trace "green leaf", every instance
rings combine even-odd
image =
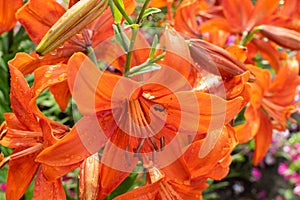
[[[142,19],[146,18],[147,16],[153,14],[161,12],[161,10],[157,8],[148,8],[148,10],[147,8],[143,14]]]
[[[114,33],[116,40],[121,47],[124,51],[124,52],[128,52],[127,51],[130,41],[126,34],[123,33],[118,26],[119,25],[115,25],[113,24]]]
[[[120,24],[122,20],[122,14],[119,10],[115,5],[112,0],[110,1],[110,5],[114,19],[114,20],[116,24]],[[124,5],[122,0],[116,0],[123,9],[124,9]]]
[[[128,77],[130,77],[145,73],[161,69],[161,66],[157,64],[153,63],[148,63],[150,64],[146,64],[148,65],[146,66],[141,67],[141,65],[133,67],[129,72]]]
[[[156,49],[156,48],[158,41],[158,37],[159,36],[155,35],[152,43],[151,50],[149,55],[149,59],[152,59],[154,56]]]

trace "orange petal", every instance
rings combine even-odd
[[[1,9],[0,18],[0,35],[4,32],[8,31],[14,27],[16,23],[15,13],[16,13],[18,9],[22,6],[23,2],[22,0],[13,0],[15,1],[7,0],[2,0],[0,3],[0,11]]]
[[[36,118],[34,115],[32,110],[29,105],[33,95],[22,73],[14,67],[10,66],[9,69],[10,69],[11,81],[11,90],[10,94],[11,106],[16,116],[20,122],[30,130],[35,131],[39,131],[40,129]]]
[[[231,32],[231,29],[234,27],[231,27],[229,23],[226,19],[222,18],[213,18],[211,19],[206,21],[202,24],[201,24],[200,28],[203,33],[209,33],[213,30],[211,29],[220,29],[229,32]]]
[[[39,164],[34,161],[35,157],[38,155],[39,151],[28,155],[20,157],[16,159],[11,159],[9,162],[8,176],[6,184],[7,184],[6,195],[6,199],[19,199],[22,197],[37,171],[39,166]],[[13,153],[16,152],[15,150]]]
[[[97,199],[98,194],[100,189],[100,179],[99,172],[101,168],[98,152],[89,157],[81,164],[80,169],[80,175],[79,173],[80,181],[79,185],[80,195],[80,199]]]
[[[35,53],[28,54],[21,52],[17,53],[15,57],[11,60],[8,62],[9,66],[13,66],[17,68],[19,70],[25,75],[32,73],[34,70],[42,66],[47,65],[52,65],[64,62],[69,58],[76,49],[72,48],[72,51],[66,51],[69,49],[65,47],[66,48],[60,49],[56,52],[58,53],[54,55],[49,54],[45,56],[39,56]]]
[[[162,179],[152,184],[151,184],[135,189],[124,194],[116,197],[115,200],[138,200],[143,199],[152,200],[157,199],[157,194],[158,196],[160,186]]]
[[[270,15],[274,13],[279,6],[279,1],[281,0],[257,0],[255,4],[255,6],[248,21],[246,30],[249,31],[258,23],[265,18],[270,16]]]
[[[126,147],[133,144],[128,144],[129,139],[129,135],[125,134],[120,131],[113,135],[112,136],[109,141],[105,146],[102,156],[101,161],[103,164],[101,167],[101,171],[100,175],[101,179],[101,189],[100,196],[103,197],[107,196],[111,192],[129,175],[135,167],[137,163],[138,159],[133,157],[133,153],[128,159],[126,155]]]
[[[70,172],[79,167],[80,163],[75,163],[77,164],[74,164],[66,166],[59,166],[57,167],[53,166],[49,166],[45,164],[42,165],[43,174],[45,178],[49,181],[55,181],[55,180],[60,178]]]
[[[54,0],[42,1],[44,0],[32,0],[27,3],[20,9],[18,11],[16,15],[16,16],[18,20],[25,28],[29,36],[32,40],[36,44],[40,42],[43,37],[54,23],[65,13],[65,9],[58,3]]]
[[[50,90],[54,97],[56,102],[57,102],[61,110],[63,111],[67,108],[71,95],[70,91],[69,90],[67,81],[64,81],[59,84],[53,85],[54,86],[50,86]]]
[[[76,102],[78,106],[80,112],[84,114],[93,114],[100,111],[107,110],[111,109],[112,96],[114,92],[116,84],[120,81],[122,77],[110,74],[106,72],[101,72],[95,65],[92,61],[87,58],[84,54],[80,53],[75,53],[70,59],[68,63],[69,68],[68,73],[68,79],[69,87],[71,91],[72,95]],[[126,88],[129,84],[134,84],[134,82],[127,79],[123,79]],[[122,92],[129,93],[125,90],[122,90]],[[120,99],[114,99],[115,102]]]
[[[7,124],[7,127],[12,129],[21,130],[27,130],[27,127],[25,126],[21,123],[20,122],[17,118],[14,113],[4,113],[4,117]]]
[[[253,6],[251,0],[224,0],[222,1],[223,11],[225,16],[231,26],[233,26],[234,29],[240,33],[244,31],[246,27],[249,17],[253,8]]]
[[[258,117],[257,110],[251,105],[246,109],[245,114],[246,121],[245,123],[234,127],[236,131],[238,139],[238,140],[240,144],[245,143],[252,139],[258,132],[258,130],[260,125],[260,121]]]
[[[158,64],[162,64],[168,66],[169,66],[179,72],[182,76],[186,78],[189,76],[190,72],[191,59],[189,51],[189,48],[184,38],[174,29],[169,25],[167,25],[160,39],[160,44],[162,49],[165,49],[166,53],[166,55],[162,61],[157,62]]]
[[[60,179],[55,180],[53,181],[49,181],[44,177],[43,173],[43,169],[40,169],[36,179],[34,189],[34,193],[33,198],[36,200],[41,200],[45,199],[45,194],[47,197],[47,199],[57,199],[64,200],[66,199],[66,195]]]
[[[244,62],[246,60],[247,56],[247,48],[243,46],[233,45],[226,48],[226,50],[232,55],[242,62]]]
[[[99,126],[97,119],[90,117],[85,117],[78,121],[69,133],[53,145],[43,150],[39,155],[36,160],[38,162],[43,163],[50,166],[58,166],[56,167],[72,165],[81,163],[81,162],[92,154],[99,151],[103,146],[106,139],[104,134]]]
[[[296,88],[299,86],[300,82],[300,78],[298,74],[299,72],[299,64],[297,60],[295,59],[288,59],[286,62],[279,70],[272,82],[269,91],[270,92],[267,96],[268,100],[270,100],[274,103],[278,105],[284,106],[288,106],[293,104],[296,92]]]
[[[258,113],[259,118],[261,121],[258,132],[257,133],[255,137],[255,150],[254,154],[253,163],[254,165],[258,165],[258,164],[264,157],[268,150],[271,143],[272,137],[272,126],[271,121],[267,115],[261,110],[259,110]]]
[[[60,83],[67,80],[66,78],[67,76],[67,66],[63,64],[59,64],[57,65],[49,65],[38,68],[34,73],[34,83],[32,87],[32,89],[35,95],[35,98],[37,98],[43,91],[49,87],[58,83]]]
[[[53,94],[55,99],[58,103],[61,109],[62,110],[63,110],[67,107],[70,96],[70,93],[68,88],[67,79],[67,66],[63,64],[57,64],[59,65],[44,66],[37,69],[34,73],[34,83],[32,87],[32,89],[35,95],[36,99],[45,89],[50,87],[50,90],[52,94]]]
[[[190,169],[192,177],[193,178],[204,176],[210,176],[210,172],[214,167],[218,165],[219,162],[225,157],[231,154],[232,151],[237,144],[237,140],[235,132],[232,127],[228,126],[224,126],[219,137],[216,142],[213,149],[204,157],[199,156],[199,152],[202,147],[203,149],[203,140],[197,141],[192,144],[191,145],[185,153],[184,156],[186,162],[189,169]],[[223,177],[227,175],[223,174]]]

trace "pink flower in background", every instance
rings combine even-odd
[[[6,184],[4,183],[0,183],[0,190],[6,191]]]
[[[286,175],[288,171],[288,165],[285,163],[280,163],[279,167],[278,168],[278,173],[281,175]]]
[[[252,171],[251,172],[253,181],[259,181],[257,180],[261,179],[262,175],[259,169],[257,168],[252,168]]]

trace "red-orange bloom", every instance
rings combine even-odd
[[[272,138],[272,128],[280,130],[285,130],[286,125],[286,121],[295,110],[294,98],[296,91],[296,89],[300,82],[299,75],[298,77],[299,67],[298,62],[294,59],[289,59],[279,71],[272,81],[269,71],[254,67],[251,68],[256,77],[257,82],[251,83],[252,89],[250,104],[245,112],[246,123],[235,127],[240,143],[246,142],[254,137],[255,139],[255,146],[254,164],[258,164],[262,160],[268,149]]]
[[[15,14],[20,7],[22,6],[23,2],[22,0],[16,0],[12,1],[8,0],[1,0],[0,3],[0,11],[1,9],[0,16],[0,34],[2,34],[4,32],[8,31],[14,27],[17,21],[15,17]]]
[[[158,170],[156,167],[150,167],[148,172],[150,180],[148,184],[144,186],[119,196],[116,198],[117,200],[146,199],[202,199],[202,191],[208,187],[206,182],[208,178],[216,180],[219,180],[225,177],[229,171],[229,166],[231,162],[231,153],[237,143],[237,139],[233,128],[229,126],[224,126],[221,134],[215,146],[211,152],[203,158],[199,158],[199,152],[203,143],[203,138],[192,143],[178,160],[166,167]]]
[[[25,79],[20,71],[13,67],[10,67],[11,81],[11,105],[14,113],[5,113],[5,121],[2,127],[0,141],[1,145],[14,149],[11,155],[3,160],[0,164],[2,166],[5,162],[9,161],[8,177],[7,182],[6,199],[20,199],[25,192],[28,186],[37,173],[37,180],[36,178],[34,195],[36,199],[43,199],[44,195],[42,188],[46,187],[49,188],[49,197],[59,197],[63,199],[66,197],[60,180],[54,180],[52,183],[46,180],[43,174],[43,170],[39,166],[41,164],[35,161],[36,156],[46,147],[51,145],[57,141],[57,138],[62,137],[68,129],[67,127],[56,122],[52,121],[41,115],[39,110],[32,103],[36,97],[33,92],[29,87]]]
[[[113,22],[113,18],[109,9],[108,9],[82,32],[78,34],[63,44],[64,45],[51,53],[44,56],[40,56],[35,53],[27,54],[22,52],[17,54],[13,60],[9,61],[9,65],[12,65],[16,67],[24,74],[32,73],[36,69],[45,65],[53,65],[61,63],[66,63],[70,56],[75,52],[86,52],[87,47],[90,46],[96,47],[100,43],[113,35],[113,31],[112,26]],[[24,5],[17,13],[17,18],[25,28],[29,36],[35,44],[39,43],[46,33],[55,22],[65,13],[65,9],[60,4],[53,0],[46,1],[36,0],[31,0]],[[66,109],[70,96],[66,81],[57,85],[52,85],[50,89],[59,105],[62,110]],[[126,1],[125,5],[129,13],[133,12],[134,5],[135,5],[133,1]]]
[[[100,150],[104,146],[101,162],[105,164],[108,174],[116,174],[108,179],[107,184],[112,182],[115,184],[102,186],[106,189],[105,193],[109,192],[119,184],[133,168],[137,161],[136,154],[142,154],[143,159],[148,160],[147,154],[155,151],[162,154],[164,148],[172,152],[171,157],[168,153],[168,159],[162,155],[157,156],[156,162],[163,166],[168,162],[180,156],[181,146],[185,146],[193,134],[210,132],[214,136],[218,137],[219,128],[228,123],[241,108],[242,98],[238,97],[230,101],[226,101],[216,96],[200,92],[193,92],[187,81],[176,71],[165,66],[153,75],[149,80],[142,84],[124,77],[118,76],[105,72],[100,72],[92,62],[83,53],[75,53],[68,62],[69,67],[68,78],[71,91],[80,111],[84,116],[73,128],[71,132],[54,145],[46,149],[38,156],[37,160],[46,165],[63,169],[70,165],[80,164],[84,159]],[[213,147],[209,147],[201,153],[205,156]],[[122,172],[111,171],[112,167]],[[169,88],[165,88],[164,84],[169,84]],[[76,148],[70,148],[75,144]]]

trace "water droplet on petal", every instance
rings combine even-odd
[[[52,73],[52,71],[48,70],[50,71],[46,71],[46,73],[44,75],[45,78],[47,78],[51,77]]]

